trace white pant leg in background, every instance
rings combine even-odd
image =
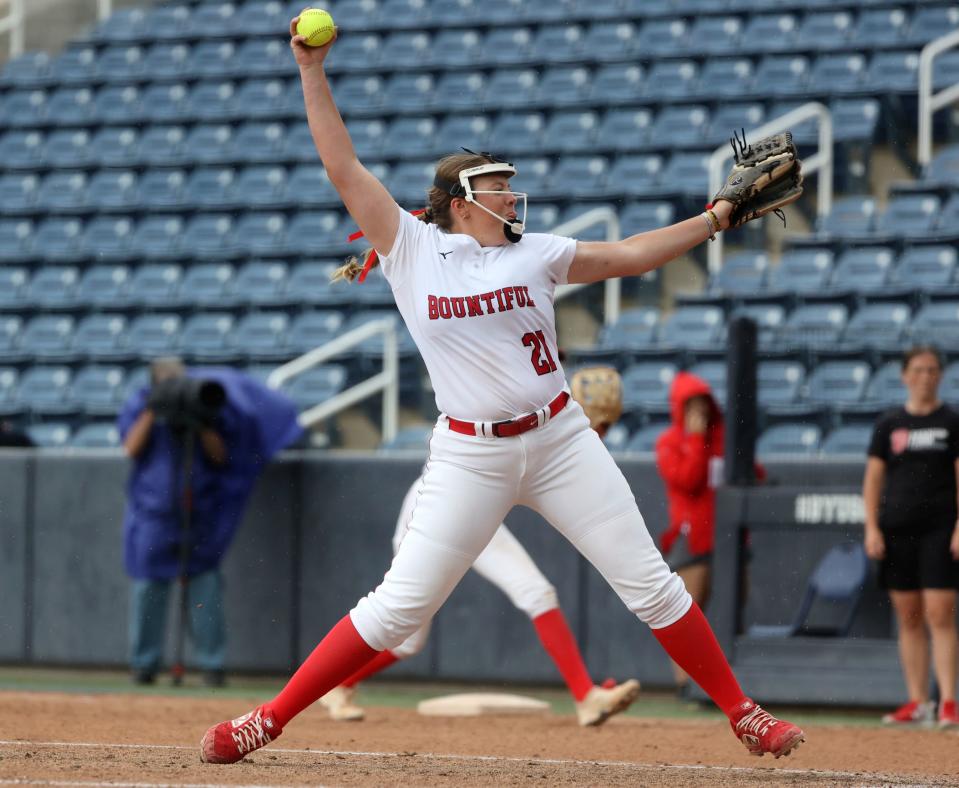
[[[520,471],[524,466],[523,446],[514,440],[476,438],[449,431],[441,420],[434,431],[430,444],[430,456],[420,485],[413,495],[411,514],[405,536],[383,581],[374,591],[360,600],[350,613],[352,622],[365,642],[376,650],[393,649],[427,624],[486,546],[517,498]]]
[[[518,436],[526,445],[527,466],[519,502],[539,512],[566,537],[598,570],[631,611],[652,628],[666,627],[680,619],[691,607],[691,599],[681,579],[668,568],[646,527],[628,483],[597,434],[588,427],[588,421],[578,403],[571,402],[564,410],[543,427]]]

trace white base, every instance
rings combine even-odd
[[[550,704],[544,701],[518,695],[502,693],[464,693],[438,697],[422,701],[417,706],[418,713],[428,716],[464,716],[532,714],[544,713],[550,711]]]

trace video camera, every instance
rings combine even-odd
[[[220,410],[226,402],[226,393],[224,387],[217,381],[183,377],[172,377],[161,381],[152,387],[148,399],[148,405],[154,412],[158,420],[165,422],[171,427],[180,429],[209,427],[213,425]]]

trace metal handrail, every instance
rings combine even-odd
[[[26,0],[9,0],[9,10],[6,16],[0,18],[0,34],[10,33],[10,59],[23,55],[25,42],[25,29],[27,16],[26,11]],[[97,17],[100,22],[112,13],[112,0],[97,0]]]
[[[382,440],[387,443],[395,438],[398,428],[399,388],[398,334],[395,316],[389,316],[366,323],[322,345],[275,369],[267,378],[267,384],[275,390],[294,377],[378,334],[383,334],[383,371],[300,413],[299,422],[304,428],[310,428],[319,422],[378,392],[383,391]]]
[[[917,158],[920,165],[924,167],[929,164],[932,157],[932,116],[938,110],[959,99],[959,83],[958,83],[933,95],[933,62],[936,56],[959,45],[959,29],[931,42],[924,47],[919,55],[918,80],[918,145]]]
[[[817,102],[808,102],[754,129],[747,131],[747,138],[753,140],[784,131],[812,116],[819,120],[817,153],[808,159],[803,160],[802,167],[805,176],[820,171],[817,195],[817,214],[821,219],[831,211],[833,187],[833,130],[831,114],[827,107]],[[711,155],[708,163],[709,181],[709,192],[706,200],[711,200],[721,186],[725,176],[727,160],[733,157],[730,145],[719,146]],[[722,266],[723,234],[718,233],[714,241],[708,243],[708,272],[716,275]]]
[[[607,229],[607,241],[614,242],[621,239],[621,230],[618,214],[609,207],[598,207],[553,228],[550,232],[559,235],[572,236],[599,223],[605,224]],[[617,277],[605,280],[604,301],[604,323],[608,325],[616,322],[619,318],[621,299],[621,279]],[[561,285],[556,288],[555,300],[559,300],[588,285],[587,283]]]

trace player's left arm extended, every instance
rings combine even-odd
[[[638,276],[659,268],[710,238],[710,229],[703,217],[699,215],[666,227],[635,235],[617,242],[578,242],[576,252],[567,274],[569,283],[590,283],[616,277]],[[714,206],[713,210],[724,230],[728,225],[728,218],[733,206],[730,202],[720,201]]]

